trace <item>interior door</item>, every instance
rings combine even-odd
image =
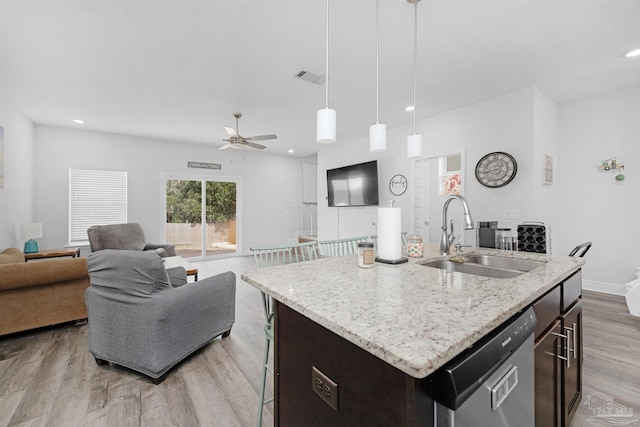
[[[450,194],[462,194],[462,154],[458,153],[448,155],[416,160],[414,168],[414,233],[422,236],[424,242],[438,243],[441,237],[442,217],[442,210],[445,201]],[[454,220],[454,234],[457,242],[465,243],[465,234],[462,227],[463,221],[463,212],[462,205],[455,200],[449,205],[447,227],[450,231],[450,220]],[[448,184],[457,182],[460,184],[454,189]]]

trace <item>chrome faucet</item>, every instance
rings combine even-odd
[[[442,229],[440,244],[440,251],[441,255],[448,255],[451,246],[455,240],[454,229],[454,220],[450,220],[450,233],[447,235],[447,213],[448,207],[452,200],[457,199],[462,203],[464,211],[464,229],[469,230],[475,228],[474,222],[471,216],[467,202],[462,196],[456,195],[450,195],[445,201],[442,216],[443,220],[441,229]]]

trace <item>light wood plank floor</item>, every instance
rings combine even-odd
[[[241,273],[255,268],[251,257],[239,257],[198,263],[200,277],[206,277],[231,269],[238,275],[236,321],[230,337],[223,339],[217,338],[172,371],[164,382],[157,386],[138,374],[116,366],[98,367],[87,350],[87,326],[68,325],[0,338],[0,426],[255,426],[260,384],[260,365],[264,346],[263,317],[259,292],[239,279]],[[584,338],[585,344],[584,397],[599,393],[636,412],[640,412],[640,320],[629,315],[623,298],[584,292]],[[581,405],[571,427],[603,425],[587,419],[593,414],[587,406]],[[265,407],[263,426],[273,425],[272,404]],[[269,379],[268,390],[273,387]]]

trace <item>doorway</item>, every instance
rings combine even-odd
[[[215,180],[184,178],[165,178],[165,221],[166,241],[175,245],[177,255],[186,258],[204,258],[237,254],[237,249],[238,183],[234,180]]]
[[[454,153],[440,156],[420,159],[415,162],[414,223],[415,234],[421,235],[424,242],[438,243],[441,237],[442,217],[442,208],[447,197],[453,194],[464,195],[464,153]],[[454,233],[456,240],[465,244],[465,234],[462,229],[463,219],[463,211],[460,203],[454,203],[449,206],[448,219],[454,219]]]

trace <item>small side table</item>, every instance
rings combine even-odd
[[[70,257],[75,258],[80,256],[80,248],[57,248],[55,249],[47,249],[41,250],[35,253],[24,254],[26,261],[33,260],[50,258],[63,257]]]

